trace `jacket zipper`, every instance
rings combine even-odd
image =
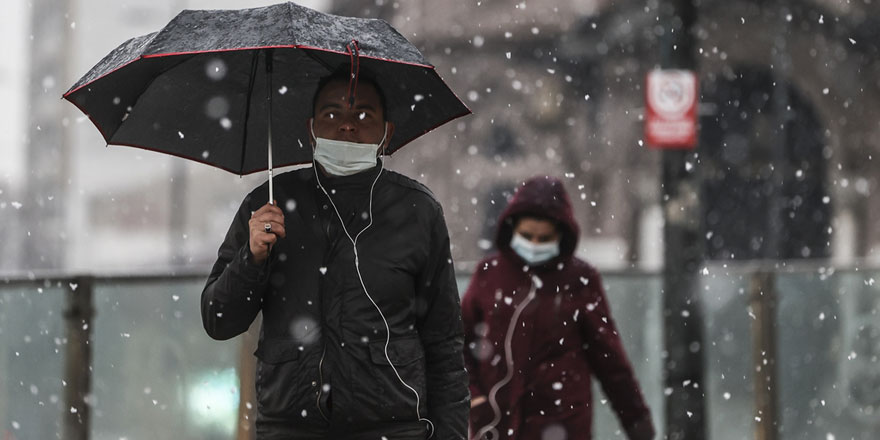
[[[496,400],[497,392],[511,380],[513,375],[514,369],[512,354],[512,341],[517,322],[521,313],[536,296],[537,289],[541,288],[543,283],[537,276],[532,275],[530,290],[525,300],[517,306],[511,318],[505,338],[504,345],[507,370],[505,377],[494,385],[490,391],[488,398],[488,402],[492,408],[494,415],[492,422],[479,430],[475,438],[484,438],[485,435],[491,432],[494,435],[490,438],[496,439],[500,438],[496,427],[501,418],[501,411]]]
[[[323,391],[325,384],[323,378],[323,364],[326,353],[326,341],[323,334],[326,330],[327,324],[324,312],[324,298],[322,294],[324,289],[324,282],[323,277],[319,279],[318,292],[318,296],[320,303],[320,314],[322,329],[321,339],[323,344],[321,357],[319,361],[318,369],[319,375],[319,388],[316,397],[316,407],[324,420],[329,422],[329,418],[322,408],[321,401],[324,391]],[[325,215],[328,206],[324,203],[323,208],[318,210],[319,217],[322,223],[322,231],[325,235],[326,244],[325,245],[325,252],[322,263],[323,268],[328,266],[328,256],[333,247],[331,235],[331,223]],[[319,194],[316,197],[316,202],[320,207],[322,198],[320,192],[316,190]]]
[[[323,363],[326,352],[326,344],[322,350],[322,355],[320,359],[318,368],[319,370],[319,389],[317,395],[316,402],[316,406],[319,412],[325,421],[329,421],[329,419],[322,409],[321,404],[321,400],[323,393],[324,384],[323,377]]]

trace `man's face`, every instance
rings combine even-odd
[[[368,83],[358,84],[354,105],[349,107],[348,91],[349,83],[343,80],[335,80],[326,84],[316,97],[314,110],[313,135],[317,137],[335,140],[363,143],[375,144],[381,141],[385,134],[385,146],[393,133],[393,124],[388,123],[388,134],[385,133],[385,117],[383,113],[380,96],[374,86]]]

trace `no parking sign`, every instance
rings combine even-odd
[[[650,147],[663,148],[691,149],[695,147],[696,139],[697,79],[694,72],[686,70],[654,70],[648,74],[646,89],[646,120],[645,131],[646,141]]]

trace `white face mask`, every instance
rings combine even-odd
[[[559,255],[560,251],[559,246],[559,240],[552,242],[537,244],[533,243],[526,239],[518,233],[514,233],[510,245],[513,250],[524,260],[531,265],[538,264],[548,261]]]
[[[378,144],[359,143],[321,138],[313,136],[315,143],[314,160],[321,165],[327,173],[336,176],[349,176],[369,169],[377,165],[377,153],[384,142],[387,134],[387,122],[383,136]]]

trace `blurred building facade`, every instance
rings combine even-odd
[[[553,174],[565,179],[584,233],[579,253],[600,266],[655,268],[662,266],[661,153],[643,144],[644,76],[659,64],[658,0],[641,3],[560,0],[555,2],[479,1],[454,9],[437,2],[372,0],[324,3],[319,5],[336,13],[386,18],[419,46],[475,114],[437,129],[391,158],[388,165],[427,183],[444,205],[458,261],[473,262],[491,248],[495,219],[518,182],[535,174]],[[800,2],[700,1],[697,33],[701,88],[701,135],[693,170],[701,176],[707,256],[713,259],[832,258],[845,262],[863,258],[878,260],[880,200],[874,157],[880,148],[877,2],[817,0]],[[72,81],[124,38],[158,29],[180,8],[248,6],[239,3],[205,4],[196,1],[130,2],[114,8],[105,0],[71,1],[61,19],[32,42],[30,143],[27,182],[4,190],[4,203],[19,202],[22,209],[5,208],[3,216],[19,226],[6,231],[3,270],[115,268],[209,264],[241,196],[265,177],[236,178],[219,171],[154,154],[123,148],[101,149],[102,141],[85,117],[68,110],[38,111],[44,99],[56,99]],[[39,47],[65,47],[66,60],[45,66]],[[60,231],[38,240],[23,229]],[[66,35],[64,45],[46,43],[51,35]],[[48,159],[39,146],[62,151]],[[34,26],[47,26],[52,22],[36,20]],[[30,13],[40,16],[36,1]],[[109,42],[105,34],[121,36]]]
[[[643,145],[644,77],[659,64],[659,0],[643,2],[580,1],[530,2],[488,0],[453,9],[436,2],[337,2],[336,13],[382,17],[416,41],[475,114],[441,129],[403,151],[394,164],[421,178],[439,195],[447,211],[460,260],[475,260],[489,247],[494,220],[516,184],[530,175],[551,174],[566,178],[584,234],[580,254],[602,266],[656,268],[662,264],[660,152]],[[841,262],[880,259],[880,230],[875,226],[880,207],[875,156],[880,148],[878,24],[880,10],[874,1],[839,2],[835,1],[775,2],[702,0],[698,2],[699,22],[696,33],[701,84],[700,139],[692,170],[700,175],[707,258],[718,260],[828,258]]]

